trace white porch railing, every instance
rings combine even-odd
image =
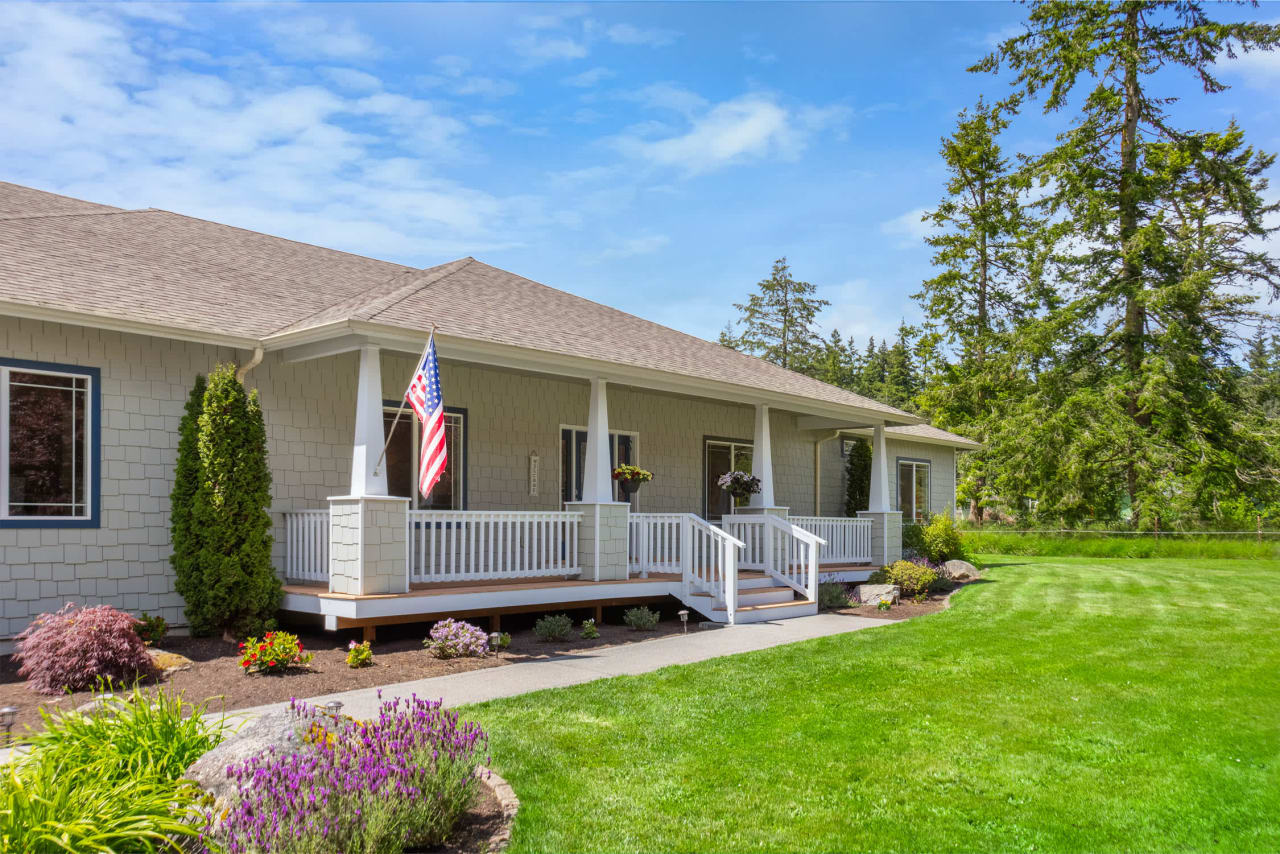
[[[694,590],[709,594],[716,604],[723,606],[727,613],[727,624],[734,625],[738,595],[738,567],[739,551],[745,547],[745,543],[724,530],[693,514],[683,514],[685,521],[682,530],[682,583],[687,595]]]
[[[825,540],[827,544],[821,551],[820,562],[841,564],[868,563],[872,562],[872,519],[806,516],[791,516],[788,521]]]
[[[309,509],[284,512],[285,533],[284,552],[284,574],[286,578],[304,581],[327,583],[329,578],[329,509]]]
[[[680,573],[682,568],[680,547],[685,514],[675,513],[631,513],[628,520],[628,575],[647,577],[649,572]]]
[[[820,550],[826,544],[823,539],[795,524],[772,515],[728,515],[722,518],[723,528],[745,544],[741,568],[760,570],[803,594],[812,601],[817,601]]]
[[[578,529],[582,513],[543,511],[408,511],[409,577],[411,582],[470,580],[576,574],[581,571],[578,552]]]

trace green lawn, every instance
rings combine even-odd
[[[703,663],[482,704],[467,709],[491,731],[495,765],[522,798],[513,851],[953,850],[1090,851],[1278,851],[1280,839],[1280,561],[1198,561],[991,557],[986,582],[957,593],[950,611],[900,624]]]

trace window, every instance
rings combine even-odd
[[[445,436],[447,459],[445,470],[440,479],[433,488],[429,499],[424,499],[417,490],[421,428],[417,418],[410,409],[406,407],[393,434],[391,429],[399,407],[398,403],[384,407],[384,437],[390,436],[385,461],[389,495],[410,497],[413,509],[456,510],[465,509],[465,452],[465,410],[446,407],[445,416]]]
[[[904,521],[916,523],[928,522],[929,515],[928,498],[929,490],[929,463],[925,461],[899,459],[898,464],[898,480],[899,508],[902,512]]]
[[[6,527],[97,526],[99,370],[12,360],[0,360],[0,524]]]
[[[563,502],[582,500],[582,494],[587,436],[585,427],[561,427],[560,472]],[[610,433],[610,470],[620,465],[638,465],[638,433],[617,431]],[[612,482],[613,501],[620,500],[617,484]]]
[[[707,438],[704,445],[704,518],[717,520],[737,507],[746,506],[750,499],[734,499],[719,487],[718,481],[721,476],[731,471],[752,472],[752,444],[744,441]]]

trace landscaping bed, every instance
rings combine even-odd
[[[346,665],[347,645],[353,633],[304,633],[299,636],[306,650],[315,655],[308,668],[277,674],[247,675],[241,670],[238,645],[213,638],[168,637],[159,647],[192,660],[191,668],[172,673],[158,682],[142,686],[144,693],[153,693],[160,686],[192,703],[206,703],[212,713],[316,696],[534,660],[604,646],[639,642],[682,632],[679,620],[664,620],[652,631],[639,632],[619,624],[599,624],[599,639],[588,640],[578,637],[579,620],[570,639],[543,643],[534,636],[531,621],[512,621],[511,646],[495,655],[440,660],[424,650],[422,642],[431,624],[384,628],[379,632],[387,639],[373,643],[373,665],[356,669]],[[52,696],[35,693],[17,673],[18,668],[9,655],[0,657],[0,706],[16,706],[19,710],[14,734],[40,725],[39,708],[72,710],[93,700],[92,690]],[[690,622],[689,632],[700,630]]]

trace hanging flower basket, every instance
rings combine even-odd
[[[761,482],[758,477],[742,471],[731,471],[721,476],[717,482],[719,487],[736,499],[746,499],[761,491]]]
[[[653,476],[652,472],[630,465],[621,465],[614,469],[612,473],[613,479],[618,482],[621,493],[629,498],[633,494],[639,489],[642,484],[652,480]]]

